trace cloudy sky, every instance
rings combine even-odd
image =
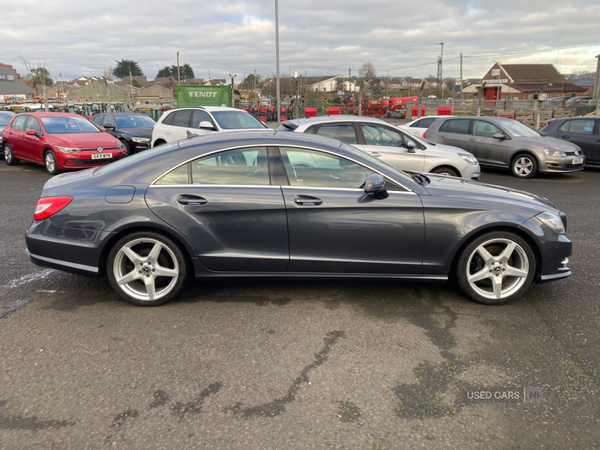
[[[379,75],[425,77],[436,72],[436,62],[441,50],[440,42],[444,42],[443,76],[459,77],[460,72],[459,55],[463,53],[463,78],[482,77],[495,61],[510,63],[553,63],[563,73],[595,70],[600,47],[600,2],[596,0],[447,1],[361,0],[279,0],[280,68],[282,75],[297,72],[311,76],[356,74],[363,63],[372,61]],[[191,65],[198,78],[225,78],[230,73],[236,73],[241,77],[255,72],[264,77],[275,73],[275,0],[223,0],[219,1],[187,0],[102,0],[93,2],[78,0],[0,0],[0,63],[13,65],[19,72],[25,72],[22,57],[34,64],[44,61],[53,78],[71,79],[83,75],[102,75],[104,67],[115,66],[115,60],[130,59],[137,61],[148,78],[154,78],[160,68],[176,63],[176,52],[180,51],[180,61]]]

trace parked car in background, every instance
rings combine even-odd
[[[577,145],[581,148],[586,159],[585,166],[600,166],[600,116],[586,116],[584,117],[574,117],[553,119],[540,132],[543,136],[547,136],[567,141]]]
[[[547,100],[542,103],[542,107],[548,109],[557,109],[564,108],[565,106],[565,102],[571,97],[560,96],[559,97],[555,97],[547,99]]]
[[[165,112],[155,124],[152,134],[151,147],[188,138],[189,134],[204,135],[215,132],[252,129],[257,130],[263,130],[267,128],[263,123],[247,112],[239,109],[227,107],[186,107],[176,108]]]
[[[567,107],[571,107],[576,106],[582,104],[589,104],[589,101],[593,98],[589,96],[576,96],[578,97],[573,97],[569,99],[565,102],[565,106]]]
[[[543,137],[536,131],[514,120],[496,117],[472,116],[465,117],[439,118],[427,129],[427,140],[461,148],[470,152],[475,155],[482,167],[509,168],[515,176],[521,178],[532,178],[538,173],[564,173],[582,170],[585,162],[585,158],[580,148],[572,143],[549,137]]]
[[[124,147],[127,155],[130,155],[149,148],[152,135],[152,129],[156,122],[146,115],[141,113],[116,112],[114,113],[106,113],[95,116],[91,121],[99,127],[102,127],[110,134],[120,140]]]
[[[398,169],[423,172],[428,172],[477,180],[480,176],[480,167],[475,157],[469,152],[453,147],[428,143],[378,118],[339,115],[290,120],[282,123],[276,130],[314,134],[335,139],[351,145],[380,159]]]
[[[0,111],[0,138],[1,136],[3,131],[6,126],[9,122],[11,118],[15,115],[15,113],[10,111]],[[3,157],[3,152],[0,152],[2,155]]]
[[[303,133],[266,132],[217,133],[203,138],[180,141],[151,149],[96,170],[53,178],[45,184],[35,210],[34,221],[26,233],[27,255],[38,265],[91,276],[106,274],[113,289],[126,300],[139,306],[159,305],[177,296],[188,277],[297,277],[311,280],[318,277],[389,278],[434,281],[457,280],[464,293],[477,303],[502,304],[517,298],[534,282],[551,281],[570,276],[568,261],[573,245],[566,235],[566,215],[545,198],[472,181],[432,174],[404,173],[345,143]]]
[[[23,160],[38,164],[44,165],[49,173],[54,175],[66,170],[89,168],[110,163],[125,156],[125,150],[122,143],[117,139],[101,130],[86,119],[76,114],[66,113],[22,113],[14,116],[6,127],[2,134],[2,145],[4,152],[5,162],[9,165],[14,165]]]
[[[409,124],[400,125],[399,128],[415,136],[424,138],[426,132],[430,125],[434,122],[436,118],[445,117],[452,117],[446,115],[442,116],[438,115],[433,115],[431,116],[423,117],[415,119],[408,123]]]

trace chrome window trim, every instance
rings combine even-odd
[[[241,145],[212,151],[202,155],[193,157],[163,172],[150,183],[149,187],[152,187],[160,178],[186,164],[198,159],[206,157],[216,153],[241,149],[248,149],[257,147],[266,148],[273,147],[296,148],[305,150],[309,150],[331,154],[331,155],[351,161],[372,171],[381,175],[386,179],[398,185],[403,188],[408,192],[415,192],[403,184],[363,163],[349,157],[324,149],[306,146],[297,146],[291,147],[285,144],[267,143],[263,143],[261,144]],[[207,186],[205,185],[191,185],[194,186]],[[225,186],[223,185],[210,185],[213,186]],[[186,185],[177,185],[181,187]],[[231,185],[234,186],[242,186],[240,185]],[[167,185],[159,185],[162,186],[169,186]]]
[[[276,185],[229,185],[207,184],[177,184],[175,185],[150,185],[149,188],[177,187],[182,188],[182,187],[189,188],[193,187],[212,188],[273,188],[278,189],[282,186]]]
[[[323,187],[301,186],[284,185],[280,186],[275,186],[277,187],[286,188],[290,188],[308,190],[316,190],[314,189],[323,190],[344,191],[348,191],[359,192],[364,193],[364,190],[359,188],[339,188]],[[394,193],[401,194],[418,195],[412,191],[386,191],[390,194]]]

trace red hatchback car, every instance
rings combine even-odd
[[[109,134],[104,132],[84,118],[76,114],[64,113],[26,113],[15,115],[11,120],[2,133],[2,144],[5,160],[8,165],[16,165],[22,160],[44,165],[49,173],[53,175],[69,169],[82,169],[107,164],[125,156],[126,152],[121,142]]]

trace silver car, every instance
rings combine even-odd
[[[521,178],[533,178],[537,173],[560,172],[572,172],[582,170],[585,162],[585,157],[580,147],[572,143],[549,137],[544,137],[534,130],[514,120],[496,117],[468,116],[438,119],[428,128],[426,136],[428,141],[455,146],[470,152],[476,156],[482,166],[505,168],[510,168],[514,176]]]
[[[480,176],[480,167],[475,157],[469,152],[453,147],[428,142],[411,135],[384,121],[376,118],[340,115],[291,120],[283,122],[276,130],[283,131],[315,134],[335,139],[351,145],[374,156],[398,169],[419,172],[428,172],[477,180]]]

